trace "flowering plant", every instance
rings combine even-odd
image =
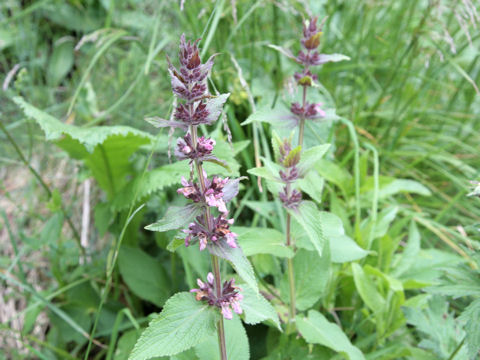
[[[175,154],[179,161],[188,161],[190,168],[190,178],[181,177],[181,187],[176,191],[191,202],[183,207],[170,207],[163,218],[145,229],[162,232],[181,228],[184,235],[183,243],[187,247],[198,242],[200,252],[207,250],[211,255],[212,271],[208,273],[206,282],[197,279],[198,288],[191,289],[189,293],[178,293],[168,300],[160,316],[153,320],[138,341],[131,355],[130,359],[145,359],[155,356],[167,356],[182,352],[203,341],[216,330],[221,360],[227,359],[228,353],[225,330],[223,319],[233,320],[233,312],[239,315],[243,313],[242,306],[244,296],[240,287],[236,286],[234,277],[222,283],[219,258],[227,260],[246,283],[249,289],[249,293],[253,292],[255,297],[245,301],[254,302],[261,301],[264,307],[269,304],[259,294],[252,268],[237,242],[237,234],[230,229],[234,219],[229,218],[228,203],[236,196],[240,179],[223,178],[216,175],[209,177],[203,167],[204,162],[212,161],[217,163],[221,162],[213,153],[217,141],[207,136],[198,136],[199,125],[211,125],[218,119],[229,94],[214,96],[208,92],[207,80],[213,65],[215,54],[204,65],[199,58],[198,40],[194,42],[186,41],[183,34],[180,40],[179,70],[168,60],[172,91],[179,103],[174,110],[173,119],[152,118],[146,119],[156,127],[165,127],[178,128],[186,132],[177,142]]]

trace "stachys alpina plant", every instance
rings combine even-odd
[[[167,356],[177,354],[201,342],[216,329],[217,333],[221,359],[227,359],[224,319],[231,320],[234,313],[242,314],[242,291],[233,278],[222,283],[219,258],[227,259],[249,287],[258,292],[252,268],[237,243],[237,235],[229,229],[234,220],[229,217],[227,205],[237,194],[239,179],[222,178],[216,175],[209,177],[203,167],[205,161],[222,162],[212,154],[216,143],[214,139],[198,135],[198,125],[212,125],[221,114],[223,106],[229,94],[214,96],[209,93],[207,79],[212,68],[215,55],[211,57],[203,64],[199,56],[198,41],[189,42],[183,34],[180,40],[179,70],[168,60],[172,91],[178,102],[173,114],[173,119],[152,118],[147,120],[157,127],[167,127],[178,128],[186,132],[178,139],[175,154],[178,160],[187,160],[190,167],[189,178],[181,177],[181,187],[176,191],[190,201],[188,205],[180,207],[173,206],[168,209],[164,218],[145,228],[154,231],[164,231],[183,228],[185,247],[198,243],[199,251],[207,251],[211,253],[212,270],[206,277],[206,281],[197,279],[198,288],[187,292],[176,294],[167,301],[160,316],[153,320],[138,341],[131,355],[130,359],[146,359],[157,356]]]
[[[319,212],[314,202],[302,200],[303,196],[302,192],[306,192],[313,200],[318,200],[318,194],[311,190],[318,186],[319,178],[312,169],[316,161],[320,159],[329,148],[329,144],[318,145],[303,151],[304,135],[304,129],[307,121],[319,121],[326,117],[326,111],[322,108],[323,104],[309,101],[308,90],[313,87],[317,87],[318,76],[313,73],[313,68],[328,62],[335,62],[350,59],[342,54],[321,54],[318,50],[325,20],[317,26],[317,17],[304,21],[302,38],[300,39],[301,49],[296,57],[291,51],[274,45],[270,46],[290,58],[303,67],[293,75],[298,86],[302,88],[301,102],[295,101],[289,105],[289,113],[273,113],[266,115],[252,115],[256,121],[264,121],[282,127],[287,127],[298,133],[297,145],[293,147],[291,138],[282,140],[275,133],[273,137],[273,145],[276,155],[276,165],[265,159],[265,168],[250,169],[250,173],[263,177],[267,180],[283,184],[277,192],[278,186],[271,185],[269,189],[274,189],[286,212],[285,238],[286,245],[295,252],[295,243],[292,231],[292,218],[294,218],[306,232],[310,241],[317,252],[321,257],[325,240],[319,220]],[[292,258],[287,258],[287,270],[289,290],[288,330],[293,331],[296,317],[296,298],[294,264]]]

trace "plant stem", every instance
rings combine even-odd
[[[220,298],[222,294],[222,287],[220,271],[219,261],[218,257],[212,254],[211,256],[213,272],[214,274],[215,286],[217,298]],[[223,321],[223,317],[220,317],[217,325],[217,329],[221,359],[223,360],[227,360],[226,346],[225,337],[225,333]],[[201,189],[203,194],[205,192],[206,186],[201,162],[197,159],[195,159],[195,165],[200,184]],[[211,214],[210,209],[207,205],[205,212],[205,220],[209,231],[212,231],[213,225],[212,215]],[[197,127],[192,125],[190,127],[190,131],[194,148],[196,148],[197,142]],[[192,105],[190,105],[190,111],[192,111]]]
[[[303,146],[304,132],[305,119],[303,117],[300,119],[299,128],[298,146]],[[307,91],[307,86],[304,85],[303,88],[302,107],[305,108]]]
[[[288,276],[290,295],[289,319],[288,324],[288,330],[290,330],[291,326],[295,320],[296,313],[295,284],[293,263],[292,258],[288,258],[287,260]],[[291,231],[291,215],[287,212],[286,224],[287,222],[286,229],[286,243],[287,247],[292,246]]]

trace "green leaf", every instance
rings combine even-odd
[[[296,303],[296,308],[301,311],[307,310],[312,306],[320,299],[324,292],[330,276],[330,253],[327,242],[321,257],[320,257],[316,251],[308,251],[300,248],[293,259],[295,285]],[[281,289],[282,297],[290,302],[290,298],[288,277],[285,273],[281,283]]]
[[[22,97],[14,97],[14,102],[23,109],[26,116],[35,120],[44,132],[47,140],[55,141],[58,146],[69,153],[70,157],[83,160],[90,169],[100,187],[104,189],[110,198],[126,184],[126,175],[134,171],[129,161],[130,156],[141,146],[150,143],[152,137],[146,133],[127,126],[107,126],[83,128],[63,123],[50,115],[25,102]]]
[[[150,196],[152,193],[160,191],[167,187],[180,183],[181,176],[188,173],[189,170],[187,161],[183,161],[165,165],[143,174],[139,174],[134,178],[119,191],[111,201],[113,211],[119,211],[127,209],[136,201],[137,202]]]
[[[317,171],[313,170],[308,172],[304,178],[298,180],[297,183],[300,188],[302,192],[306,193],[314,200],[318,203],[321,203],[324,185],[324,179],[319,175]]]
[[[308,311],[308,317],[297,316],[296,321],[298,329],[306,341],[313,344],[320,344],[346,356],[350,360],[364,360],[365,358],[362,352],[358,348],[353,345],[343,331],[336,324],[329,322],[320,312],[313,310]]]
[[[402,192],[413,193],[425,196],[430,196],[431,194],[430,190],[422,184],[416,181],[408,179],[395,179],[383,187],[379,191],[379,197],[380,199],[388,197],[396,194]]]
[[[225,332],[225,337],[227,356],[228,359],[237,360],[250,360],[250,353],[248,339],[246,332],[238,316],[236,314],[232,320],[224,320]],[[220,354],[217,334],[214,334],[208,339],[195,347],[195,353],[200,360],[220,360]]]
[[[347,60],[347,62],[351,58],[347,56],[342,54],[335,53],[333,54],[320,54],[320,60],[321,64],[323,64],[329,62],[337,62]]]
[[[198,206],[194,203],[183,206],[170,206],[162,219],[156,222],[145,227],[145,229],[152,231],[163,232],[170,230],[174,230],[180,228],[186,224],[190,223],[194,218],[202,212],[202,207]]]
[[[352,270],[355,284],[356,288],[362,299],[368,308],[373,312],[378,313],[384,311],[386,305],[385,300],[378,291],[376,285],[364,271],[360,265],[356,263],[352,263]]]
[[[242,291],[243,299],[241,302],[241,306],[244,312],[245,316],[244,322],[248,324],[254,325],[267,320],[272,320],[279,330],[281,330],[280,325],[278,314],[271,304],[264,298],[261,294],[257,293],[248,286],[242,286]]]
[[[332,262],[339,263],[349,262],[360,259],[368,255],[368,252],[362,248],[352,239],[346,235],[344,229],[342,221],[339,217],[332,213],[322,211],[320,213],[319,222],[321,223],[324,235],[329,241],[331,252]]]
[[[119,254],[118,262],[120,273],[125,282],[135,295],[145,300],[147,300],[161,307],[170,294],[170,282],[166,273],[160,262],[147,254],[138,248],[127,247],[123,246]]]
[[[223,240],[212,243],[208,243],[207,248],[211,254],[215,255],[224,259],[230,262],[233,267],[238,274],[248,285],[258,293],[258,286],[255,277],[253,269],[250,263],[244,254],[240,247],[232,248]]]
[[[321,145],[315,146],[303,151],[301,155],[301,159],[297,167],[304,173],[308,173],[323,157],[326,154],[330,147],[330,144],[323,144]]]
[[[288,211],[293,217],[303,228],[312,244],[315,248],[319,255],[322,256],[322,252],[323,246],[326,240],[322,227],[320,220],[320,213],[316,206],[313,202],[309,201],[302,201],[299,207],[295,210],[289,209]]]
[[[245,255],[249,256],[257,254],[269,254],[280,257],[285,257],[289,258],[293,256],[293,251],[285,245],[285,235],[277,230],[268,228],[236,227],[231,227],[232,231],[238,234],[237,242],[240,244]]]
[[[174,355],[184,351],[206,340],[215,333],[216,329],[215,324],[219,315],[214,309],[204,302],[200,301],[196,301],[193,294],[185,292],[181,292],[174,295],[166,302],[162,312],[159,316],[152,320],[147,328],[142,334],[136,344],[128,360],[145,360],[153,357]]]
[[[61,82],[71,69],[73,65],[74,61],[74,43],[72,38],[63,38],[59,41],[58,41],[49,60],[47,71],[47,77],[48,83],[52,86],[57,86]]]
[[[247,172],[250,174],[263,178],[267,180],[278,182],[282,182],[280,178],[276,175],[273,174],[270,170],[265,167],[257,167],[255,168],[249,169]]]
[[[466,321],[465,327],[466,335],[466,341],[470,357],[473,359],[480,349],[480,298],[473,301],[462,313],[458,319]]]

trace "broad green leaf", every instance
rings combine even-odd
[[[194,218],[202,212],[202,207],[196,204],[192,203],[184,206],[172,206],[168,208],[166,213],[162,219],[156,222],[145,227],[145,229],[152,231],[163,232],[170,230],[174,230],[180,228],[186,224],[190,223]]]
[[[293,259],[296,299],[296,308],[301,311],[307,310],[319,300],[323,294],[330,276],[330,253],[327,243],[320,258],[316,251],[308,251],[300,248]],[[285,273],[281,283],[281,292],[283,298],[290,302],[290,297],[288,277]]]
[[[420,234],[417,227],[416,222],[412,220],[410,224],[409,231],[408,240],[407,244],[404,249],[402,254],[398,255],[400,259],[394,268],[393,272],[393,276],[398,277],[410,268],[416,260],[421,248],[420,247]]]
[[[397,206],[391,206],[384,209],[378,214],[378,218],[377,222],[375,226],[374,238],[378,238],[382,237],[386,234],[397,214],[399,209]]]
[[[72,38],[64,38],[59,40],[55,46],[52,54],[49,60],[47,71],[47,77],[48,83],[52,86],[57,86],[64,78],[68,73],[72,67],[74,62],[74,43]]]
[[[14,97],[14,102],[23,109],[26,116],[35,120],[43,130],[47,140],[56,141],[57,145],[69,153],[72,158],[84,160],[101,188],[105,190],[110,198],[123,187],[126,181],[126,175],[134,172],[128,158],[141,146],[151,142],[152,137],[147,133],[125,126],[78,127],[64,123],[43,111],[27,103],[20,97]]]
[[[279,318],[276,311],[273,307],[261,294],[257,293],[248,286],[242,286],[242,291],[243,299],[241,302],[241,306],[245,315],[244,323],[245,323],[254,325],[267,320],[271,320],[277,327],[280,331],[280,325]]]
[[[225,334],[225,338],[227,354],[227,359],[244,360],[250,360],[250,352],[247,334],[243,326],[241,321],[237,315],[235,315],[232,320],[224,320]],[[205,341],[195,347],[195,353],[200,360],[221,360],[219,349],[218,338],[217,334],[214,334]]]
[[[315,248],[319,255],[322,256],[322,252],[323,246],[326,240],[320,220],[320,213],[316,206],[313,202],[309,201],[302,201],[300,205],[297,209],[288,209],[289,212],[293,217],[303,228],[312,244]]]
[[[240,277],[253,289],[258,293],[258,286],[255,277],[253,269],[250,263],[239,246],[236,248],[232,248],[223,240],[212,243],[208,243],[207,248],[211,254],[215,255],[229,261],[232,266]]]
[[[352,239],[345,234],[343,223],[339,217],[332,213],[322,211],[320,214],[319,221],[322,225],[324,235],[329,241],[331,252],[332,262],[341,263],[352,261],[360,259],[368,255],[368,252],[362,248]]]
[[[458,345],[466,335],[461,322],[454,317],[454,311],[449,310],[449,303],[442,296],[433,296],[429,301],[427,307],[423,309],[406,307],[403,308],[406,320],[412,330],[416,332],[418,337],[422,339],[420,343],[421,347],[434,353],[437,359],[449,359],[451,354],[456,350]],[[469,359],[467,346],[463,346],[453,359]],[[478,318],[473,318],[474,322],[478,324]]]
[[[376,313],[384,311],[386,305],[385,300],[378,291],[376,285],[364,271],[360,265],[356,263],[352,263],[352,270],[355,284],[356,288],[362,299],[368,308],[372,311]]]
[[[274,175],[270,170],[265,167],[257,167],[255,168],[249,169],[247,172],[258,177],[264,178],[264,179],[277,182],[281,182],[281,180],[277,174]]]
[[[335,324],[328,321],[322,314],[315,310],[310,310],[307,317],[299,315],[296,319],[297,326],[299,331],[305,340],[309,343],[316,344],[320,344],[346,356],[350,360],[364,360],[365,358],[362,352],[358,348],[353,345],[343,331]]]
[[[323,144],[321,145],[315,146],[306,150],[302,152],[300,161],[298,167],[303,173],[307,173],[320,161],[330,148],[330,144]]]
[[[192,293],[182,292],[174,295],[167,301],[160,315],[150,322],[148,326],[142,334],[136,344],[128,360],[145,360],[160,356],[169,356],[177,354],[186,350],[206,340],[216,332],[216,328],[215,324],[219,315],[214,309],[204,302],[195,300],[195,296]]]
[[[245,121],[240,124],[243,126],[256,122],[264,122],[269,123],[273,125],[277,125],[286,121],[291,122],[291,126],[295,124],[295,117],[287,110],[282,108],[282,109],[277,108],[272,110],[269,105],[268,108],[264,108],[258,109],[248,117]]]
[[[465,320],[466,341],[468,348],[470,357],[473,359],[480,349],[480,298],[477,298],[463,311],[459,318],[461,320]]]
[[[280,257],[285,257],[289,258],[293,256],[293,251],[285,245],[285,235],[277,230],[268,228],[236,227],[232,227],[232,231],[238,234],[237,240],[246,256],[249,256],[257,254],[269,254]]]
[[[164,165],[146,173],[137,175],[136,177],[120,190],[112,200],[112,209],[119,211],[128,209],[130,205],[136,201],[140,201],[146,198],[155,192],[161,191],[165,188],[176,184],[180,184],[181,176],[187,174],[189,170],[187,161],[183,161],[170,164]]]
[[[134,294],[145,300],[147,300],[161,307],[170,294],[169,288],[170,282],[166,273],[160,262],[147,254],[138,248],[127,247],[123,246],[119,254],[118,262],[120,273],[128,286]]]
[[[331,161],[324,159],[320,159],[317,163],[315,167],[319,174],[328,181],[338,186],[342,191],[344,196],[353,192],[353,187],[349,186],[352,181],[352,177],[349,172],[335,163]]]
[[[313,170],[308,172],[304,178],[298,180],[297,183],[301,190],[303,192],[309,195],[312,199],[318,203],[321,203],[324,185],[324,179],[320,176],[316,170]]]
[[[379,190],[379,198],[385,198],[396,194],[402,192],[413,193],[425,196],[430,196],[431,194],[430,190],[422,184],[416,181],[408,179],[395,179]]]

